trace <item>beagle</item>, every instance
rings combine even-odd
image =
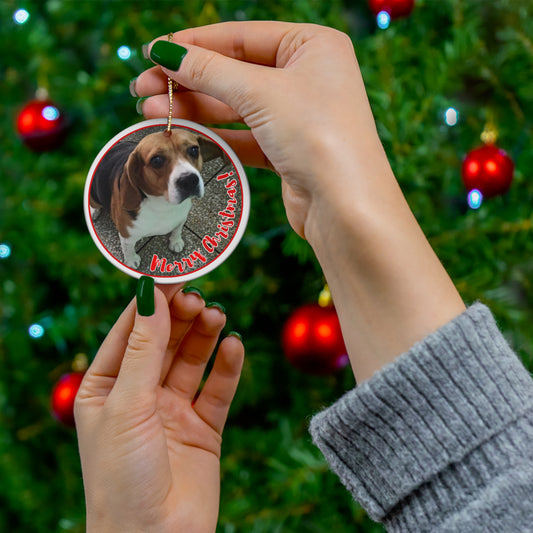
[[[135,250],[136,243],[144,237],[169,234],[169,248],[178,253],[184,246],[182,231],[192,205],[191,198],[202,198],[204,194],[204,184],[200,173],[206,153],[218,149],[215,144],[201,136],[184,129],[173,129],[170,136],[163,131],[146,135],[140,142],[123,141],[114,145],[102,160],[95,171],[90,191],[91,214],[102,207],[108,211],[118,231],[125,264],[133,268],[139,267],[141,259]]]

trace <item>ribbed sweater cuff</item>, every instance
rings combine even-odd
[[[521,427],[526,411],[533,409],[532,379],[499,331],[489,310],[481,304],[475,304],[457,318],[426,338],[368,380],[346,394],[332,406],[312,418],[310,429],[314,442],[321,449],[332,469],[374,520],[382,521],[402,521],[404,526],[391,529],[421,531],[430,524],[432,514],[449,514],[460,496],[477,490],[505,463],[505,447],[509,445],[523,447],[531,440],[530,423],[511,444],[504,430],[509,426]]]

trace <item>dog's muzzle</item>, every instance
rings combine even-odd
[[[176,181],[176,192],[180,202],[188,198],[195,197],[202,198],[204,193],[203,183],[201,177],[197,174],[192,172],[181,175]]]

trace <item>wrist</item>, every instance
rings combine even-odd
[[[118,533],[126,530],[132,533],[147,533],[143,529],[132,524],[130,519],[134,516],[121,515],[114,512],[121,507],[120,502],[114,502],[110,499],[96,506],[87,504],[86,519],[86,533]]]
[[[386,214],[393,217],[399,215],[398,210],[410,212],[393,173],[379,139],[377,142],[367,142],[365,148],[358,151],[365,154],[364,160],[351,160],[346,157],[338,157],[338,154],[324,147],[323,152],[319,158],[320,162],[316,167],[315,181],[317,185],[311,198],[305,224],[305,237],[317,254],[323,247],[337,244],[334,240],[343,241],[347,238],[354,246],[356,241],[363,241],[375,231],[370,228],[376,220]],[[350,150],[346,148],[344,152],[349,154]],[[396,213],[390,213],[392,207]]]
[[[91,521],[88,516],[86,526],[86,533],[121,533],[125,531],[129,533],[147,533],[147,529],[133,528],[129,525],[127,527],[124,523],[118,524],[110,523],[106,521]],[[158,533],[162,531],[161,529],[157,529]]]
[[[305,225],[305,236],[315,251],[331,290],[356,379],[360,382],[431,333],[465,310],[464,305],[453,284],[424,235],[409,207],[386,160],[371,152],[363,164],[350,164],[352,168],[335,168],[335,173],[343,173],[341,178],[342,188],[331,186],[312,198]],[[336,180],[326,176],[329,185],[334,184]]]

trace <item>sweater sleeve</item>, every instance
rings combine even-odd
[[[312,419],[310,429],[314,442],[322,451],[331,468],[374,520],[384,522],[389,532],[533,532],[533,380],[500,333],[489,309],[478,303],[425,339]]]

